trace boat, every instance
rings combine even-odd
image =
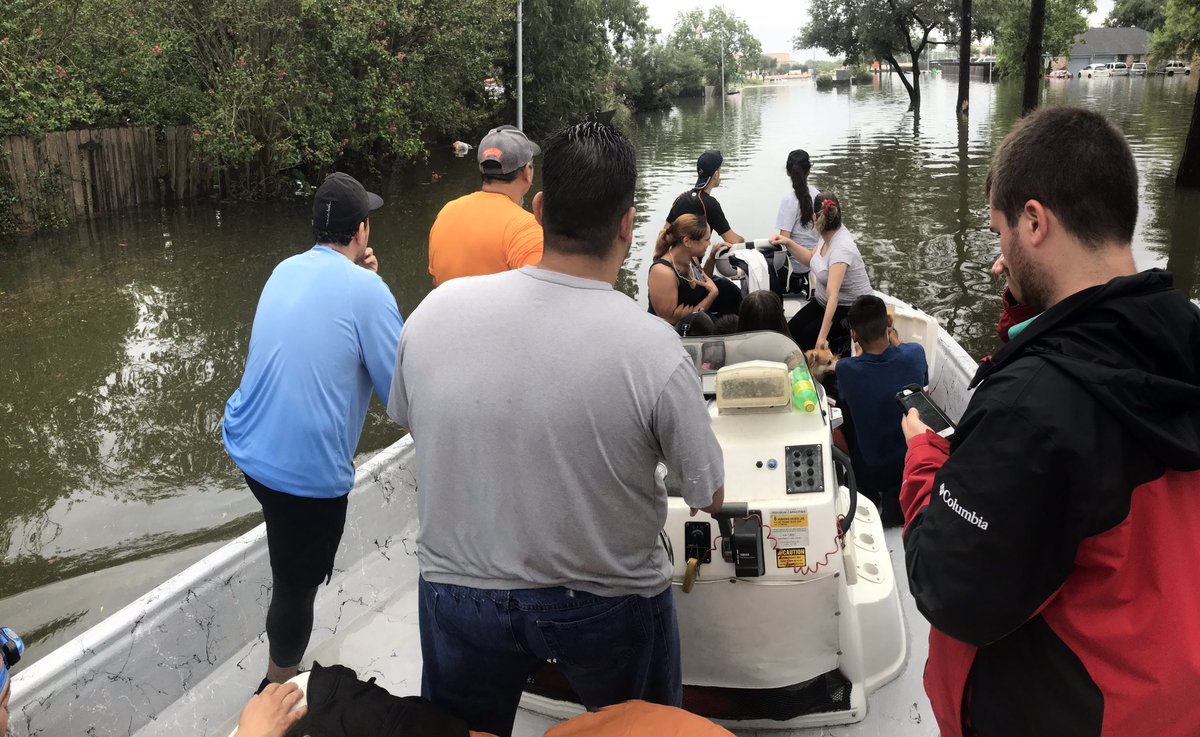
[[[854,500],[853,480],[840,477],[828,437],[839,416],[818,387],[811,412],[799,407],[793,390],[789,406],[755,404],[770,393],[758,390],[783,376],[795,344],[775,332],[695,339],[689,346],[712,402],[713,425],[727,455],[726,515],[690,517],[682,499],[670,497],[666,537],[676,562],[673,583],[679,614],[687,706],[743,734],[771,730],[782,737],[816,737],[836,723],[838,735],[933,736],[938,731],[921,683],[928,629],[908,592],[899,529],[883,530],[875,507],[865,498]],[[264,525],[258,526],[173,577],[13,677],[12,735],[227,735],[260,679],[268,656],[264,625],[270,577]],[[343,664],[400,696],[419,693],[421,666],[417,618],[416,497],[413,444],[407,436],[359,465],[332,583],[317,593],[313,636],[304,663]],[[882,295],[893,307],[902,339],[922,342],[929,357],[931,397],[953,421],[961,417],[976,364],[932,317],[897,299]],[[560,720],[582,710],[550,675],[541,674],[525,695],[513,735],[539,735]],[[803,295],[785,299],[789,314],[801,307]],[[750,243],[769,254],[769,243]],[[839,517],[846,536],[838,543]]]

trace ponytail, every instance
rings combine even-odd
[[[710,231],[706,218],[692,214],[686,214],[680,216],[674,221],[666,225],[660,232],[656,242],[654,258],[659,259],[664,257],[671,248],[682,243],[685,236],[694,240],[702,240],[709,237]]]
[[[678,242],[672,231],[672,224],[667,224],[662,229],[657,237],[654,254],[655,259],[662,259],[674,244]]]
[[[814,215],[813,200],[808,191],[807,177],[811,169],[811,164],[808,154],[803,150],[798,149],[789,153],[786,165],[786,171],[791,180],[794,194],[799,204],[801,217],[800,221],[802,226],[811,227]]]
[[[842,227],[842,215],[839,202],[834,194],[822,192],[814,199],[814,205],[819,208],[824,217],[824,223],[822,232],[836,231]]]

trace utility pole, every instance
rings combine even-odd
[[[971,68],[970,64],[971,42],[972,0],[962,0],[961,13],[959,53],[959,76],[957,114],[960,120],[964,120],[969,114],[969,85]]]
[[[517,101],[517,128],[523,130],[523,2],[519,1],[517,7],[516,33],[517,55],[516,65]]]

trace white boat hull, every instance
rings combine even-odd
[[[18,737],[92,735],[226,735],[261,677],[268,657],[263,625],[271,588],[264,526],[258,527],[204,558],[49,655],[13,676],[11,733]],[[416,618],[415,489],[413,445],[406,437],[359,467],[332,584],[321,588],[316,603],[314,631],[307,658],[327,663],[342,662],[399,695],[420,693],[420,652]],[[928,629],[909,596],[898,529],[882,535],[893,566],[907,630],[907,668],[882,662],[862,671],[885,674],[868,683],[869,703],[854,702],[856,722],[838,730],[839,735],[931,736],[938,734],[920,680]],[[939,363],[931,385],[933,398],[957,421],[968,400],[966,387],[976,365],[945,331],[938,329]],[[522,712],[514,734],[540,735],[554,720]],[[798,728],[785,734],[814,737],[830,733],[823,728]],[[745,725],[759,730],[770,724]]]

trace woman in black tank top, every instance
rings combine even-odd
[[[686,315],[703,310],[709,310],[718,296],[719,290],[712,276],[713,260],[711,255],[702,269],[700,262],[708,249],[711,230],[704,218],[693,215],[682,215],[661,231],[656,244],[654,260],[650,269],[648,280],[649,311],[675,326]]]

